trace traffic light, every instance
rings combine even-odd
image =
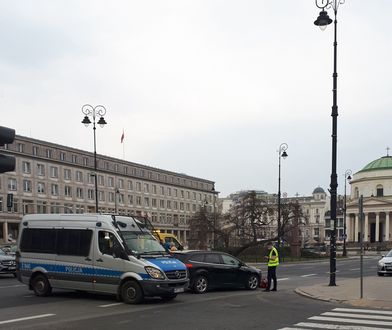
[[[11,156],[0,154],[0,173],[8,172],[10,171],[14,171],[15,169],[15,158]],[[0,146],[4,146],[5,144],[9,144],[13,142],[15,138],[15,130],[7,127],[0,126]]]

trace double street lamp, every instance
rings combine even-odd
[[[343,232],[343,256],[345,257],[347,256],[346,243],[347,234],[346,231],[346,212],[347,208],[346,197],[346,184],[348,180],[351,180],[352,171],[349,169],[345,172],[344,176],[345,180],[344,181],[344,216],[343,223],[344,227]]]
[[[336,230],[337,198],[337,174],[336,170],[337,164],[337,118],[338,114],[337,97],[337,13],[339,5],[344,3],[346,0],[315,0],[316,6],[321,9],[320,13],[314,24],[324,30],[332,21],[325,9],[329,9],[332,8],[334,13],[334,41],[333,45],[334,53],[333,91],[332,120],[332,168],[330,186],[330,192],[331,196],[330,203],[330,209],[331,219],[334,224],[333,230],[331,234],[330,247],[330,279],[329,286],[336,286]]]
[[[88,104],[84,104],[82,108],[82,112],[85,116],[82,122],[87,128],[91,122],[90,118],[91,116],[93,125],[94,145],[94,173],[93,175],[95,179],[95,210],[98,214],[98,192],[97,171],[97,166],[96,143],[96,117],[101,116],[97,123],[103,128],[107,123],[104,118],[104,116],[106,113],[106,109],[103,105],[98,105],[94,107]]]
[[[288,147],[287,143],[282,143],[279,147],[279,164],[278,185],[278,211],[277,224],[278,228],[277,232],[278,238],[278,242],[277,246],[279,253],[280,251],[281,242],[282,238],[281,211],[281,158],[285,159],[288,155],[285,151],[289,148]]]

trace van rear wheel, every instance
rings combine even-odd
[[[134,281],[127,281],[121,285],[121,297],[124,302],[128,304],[137,304],[143,301],[144,297],[143,291],[138,283]]]
[[[52,288],[46,276],[42,274],[39,274],[34,277],[32,281],[32,288],[35,294],[36,295],[41,297],[46,296],[47,296],[51,293],[52,289]]]

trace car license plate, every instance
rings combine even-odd
[[[174,293],[179,293],[184,292],[184,288],[174,288]]]

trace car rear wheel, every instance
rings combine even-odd
[[[259,286],[259,280],[258,276],[254,275],[250,275],[246,283],[246,288],[250,290],[254,290],[258,288]]]
[[[121,287],[121,297],[125,303],[130,304],[137,304],[143,301],[144,297],[143,291],[138,283],[134,281],[126,281]]]
[[[200,294],[207,292],[208,286],[208,279],[204,275],[200,275],[196,277],[193,287],[194,292]]]
[[[38,274],[40,275],[36,275],[32,280],[32,283],[31,283],[33,291],[34,291],[35,295],[40,296],[40,297],[47,296],[51,293],[52,289],[52,288],[46,276],[42,274]]]

